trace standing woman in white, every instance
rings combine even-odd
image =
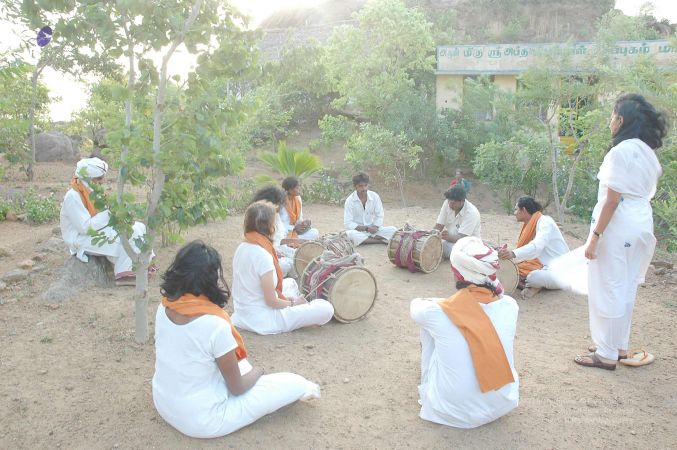
[[[645,274],[654,252],[656,240],[653,234],[653,217],[650,202],[656,191],[657,182],[662,170],[655,152],[666,135],[667,125],[665,117],[639,94],[625,94],[616,101],[609,125],[612,136],[612,147],[605,156],[597,176],[599,180],[598,201],[593,211],[591,230],[584,256],[590,260],[588,282],[590,328],[596,351],[586,355],[580,355],[575,358],[576,363],[585,366],[614,370],[618,360],[627,357],[631,322],[638,285],[644,281]]]
[[[271,239],[275,231],[275,207],[269,202],[255,202],[248,207],[245,213],[244,228],[244,241],[237,247],[233,260],[233,297],[234,303],[233,324],[239,328],[265,335],[287,332],[303,327],[324,325],[332,318],[334,311],[333,306],[327,300],[319,299],[308,301],[300,295],[296,281],[290,278],[284,279]]]
[[[319,386],[298,375],[290,373],[276,373],[263,376],[263,370],[251,366],[247,361],[247,352],[241,337],[231,323],[228,315],[223,308],[230,294],[227,284],[223,281],[221,258],[217,251],[200,241],[193,241],[179,250],[172,264],[163,276],[161,291],[164,297],[157,310],[155,328],[156,365],[152,383],[153,401],[158,412],[169,424],[188,436],[200,438],[219,437],[233,432],[280,408],[296,401],[320,397]]]

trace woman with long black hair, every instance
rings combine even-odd
[[[599,180],[598,201],[593,211],[591,229],[584,255],[590,260],[588,282],[590,328],[595,351],[589,354],[576,356],[575,363],[585,366],[614,370],[618,360],[627,358],[631,321],[638,285],[642,283],[654,252],[656,240],[653,234],[653,219],[650,201],[655,194],[658,180],[662,172],[655,150],[661,147],[667,128],[665,116],[654,108],[643,96],[636,94],[627,94],[617,98],[609,125],[612,136],[612,145],[605,157],[597,176]]]

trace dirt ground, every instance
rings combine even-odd
[[[347,325],[333,321],[323,327],[274,336],[260,336],[243,332],[253,364],[263,366],[267,372],[292,370],[322,385],[322,399],[291,405],[231,435],[213,440],[195,440],[182,435],[164,422],[153,408],[150,384],[154,369],[154,348],[151,342],[145,345],[134,344],[132,288],[90,288],[68,302],[54,305],[40,299],[66,258],[65,253],[49,253],[42,262],[47,268],[0,292],[0,448],[503,448],[677,448],[677,349],[675,285],[650,269],[646,285],[639,290],[630,346],[649,350],[657,357],[654,364],[638,368],[619,367],[615,372],[579,367],[572,360],[590,344],[586,298],[559,291],[546,291],[529,300],[521,300],[514,359],[520,376],[520,406],[495,422],[473,430],[461,430],[432,424],[418,418],[419,345],[417,328],[409,316],[409,301],[416,297],[447,297],[454,291],[447,263],[431,274],[412,274],[389,263],[384,245],[359,247],[378,283],[378,296],[374,309],[361,321]],[[387,224],[401,226],[407,221],[423,228],[432,226],[442,203],[443,179],[439,187],[411,186],[408,197],[418,206],[401,207],[395,194],[384,192]],[[39,226],[0,221],[0,245],[9,255],[0,258],[0,275],[14,269],[20,261],[30,258],[52,235],[55,224]],[[500,212],[488,191],[477,184],[469,199],[480,207],[484,238],[514,245],[519,228],[513,217]],[[224,257],[228,279],[232,279],[231,258],[241,238],[242,215],[189,230],[185,240],[200,238],[217,248]],[[37,190],[64,195],[71,165],[43,165],[38,168]],[[342,223],[341,207],[306,204],[305,213],[323,233],[339,231]],[[565,225],[565,236],[572,248],[581,244],[586,225]],[[160,298],[157,278],[150,283],[148,314],[153,319]],[[160,268],[166,268],[179,246],[157,249]],[[18,181],[0,185],[4,193],[26,185]]]

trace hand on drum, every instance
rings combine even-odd
[[[367,228],[367,232],[372,235],[378,232],[379,228],[378,226],[368,226]]]
[[[446,241],[449,241],[450,236],[448,231],[445,229],[443,230],[442,230],[440,234],[440,238]]]
[[[511,251],[507,249],[507,244],[503,244],[498,250],[498,255],[499,259],[514,259],[515,257],[514,253]]]

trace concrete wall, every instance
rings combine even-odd
[[[437,109],[460,109],[462,103],[463,87],[463,75],[436,75],[436,103]]]

